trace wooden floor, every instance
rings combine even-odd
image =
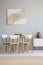
[[[9,56],[10,57],[7,56],[3,57],[5,56],[1,57],[0,58],[0,65],[43,65],[43,57],[42,56],[38,57],[40,56],[13,56],[15,57]]]

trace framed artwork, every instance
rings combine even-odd
[[[26,18],[26,12],[25,8],[21,9],[7,9],[7,19],[8,17],[7,23],[10,24],[26,24],[27,23]]]

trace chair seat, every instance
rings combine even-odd
[[[10,43],[16,45],[20,43]]]
[[[6,44],[8,44],[8,42],[3,43]]]
[[[22,43],[24,44],[28,44],[30,43],[24,42]]]

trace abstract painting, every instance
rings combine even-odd
[[[25,8],[21,9],[8,9],[7,12],[8,20],[8,24],[26,24],[27,23],[26,18],[26,12]]]

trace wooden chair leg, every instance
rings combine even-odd
[[[6,45],[5,51],[7,52],[7,42]]]
[[[12,44],[9,44],[8,47],[8,51],[7,49],[8,53],[11,53],[11,50]]]
[[[18,46],[18,53],[20,53],[20,43]]]
[[[26,50],[28,54],[28,45],[26,45]]]
[[[17,43],[16,48],[17,54],[19,51],[18,50],[19,46]]]
[[[22,51],[24,54],[24,44],[22,44]]]
[[[3,53],[4,44],[2,44],[2,51]]]
[[[11,52],[14,52],[14,45],[12,44]]]

